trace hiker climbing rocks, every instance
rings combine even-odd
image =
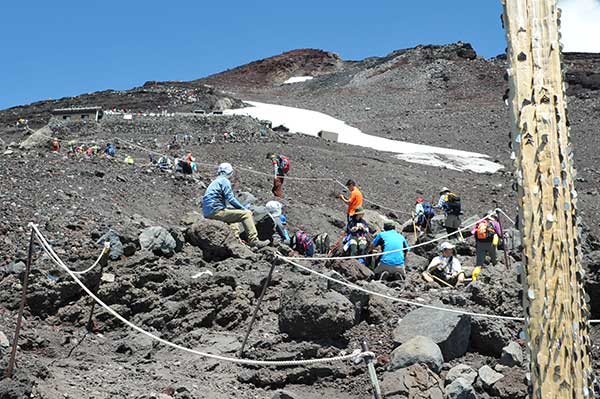
[[[105,148],[104,151],[104,155],[107,157],[112,158],[116,156],[116,151],[115,147],[112,143],[108,143]]]
[[[307,233],[302,230],[297,230],[292,236],[290,246],[293,250],[306,257],[310,257],[314,256],[315,248],[314,242],[311,237]]]
[[[163,171],[167,171],[171,169],[172,167],[172,163],[170,159],[165,155],[164,155],[160,157],[157,164],[160,170]]]
[[[421,231],[426,233],[430,230],[431,220],[435,215],[435,212],[431,204],[422,197],[418,197],[415,201],[415,224]]]
[[[343,194],[339,194],[339,198],[343,201],[348,204],[347,215],[347,222],[349,222],[351,217],[355,214],[356,209],[363,206],[363,196],[361,192],[356,185],[356,182],[351,179],[347,181],[346,186],[350,194],[350,195],[347,199]]]
[[[233,174],[233,168],[231,164],[227,163],[223,163],[219,165],[217,172],[217,178],[213,180],[206,190],[202,200],[203,213],[205,218],[222,221],[230,225],[232,231],[238,238],[240,233],[237,223],[241,222],[248,236],[248,243],[251,247],[262,248],[269,244],[268,240],[259,240],[256,228],[253,221],[252,212],[244,207],[234,195],[229,179]],[[236,209],[231,209],[227,207],[228,204]]]
[[[58,138],[55,137],[53,140],[52,145],[52,151],[56,153],[58,153],[60,149],[60,144]]]
[[[285,175],[289,172],[290,168],[290,161],[288,157],[281,155],[277,155],[274,153],[269,153],[266,158],[271,160],[273,168],[274,178],[272,192],[275,196],[279,198],[283,198],[283,191],[282,187],[284,182]]]
[[[350,219],[347,225],[344,252],[351,256],[366,255],[368,248],[368,235],[370,232],[368,224],[363,218],[365,211],[363,206],[356,208],[354,215]],[[362,258],[358,260],[363,262],[365,261]]]
[[[429,265],[426,271],[422,275],[425,281],[432,283],[437,282],[438,284],[456,286],[461,285],[464,281],[465,276],[459,261],[454,254],[455,246],[448,242],[441,243],[441,255],[434,258]]]
[[[483,218],[472,228],[471,233],[475,237],[476,245],[476,266],[484,266],[487,254],[488,256],[489,254],[492,265],[495,265],[497,261],[496,249],[498,245],[499,239],[502,235],[501,228],[497,220],[497,214],[491,214],[488,219],[487,214],[482,216]]]
[[[405,267],[405,262],[409,249],[408,243],[404,236],[396,231],[394,223],[387,220],[384,224],[384,231],[376,235],[373,240],[372,247],[382,246],[384,253],[379,260],[379,264],[374,271],[377,276],[384,277],[386,273],[388,277],[399,277],[403,278],[406,276]],[[385,252],[396,251],[391,253]]]
[[[285,215],[283,215],[282,210],[283,207],[281,203],[277,201],[268,201],[265,206],[266,210],[271,218],[273,219],[275,231],[281,239],[284,242],[289,245],[291,241],[291,238],[288,231],[286,227],[287,223],[287,219]]]
[[[460,216],[462,214],[461,201],[460,197],[451,191],[448,187],[443,187],[440,191],[440,198],[436,207],[436,208],[444,210],[446,217],[444,225],[448,234],[456,233],[459,228],[461,223]]]

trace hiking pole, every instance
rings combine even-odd
[[[18,342],[22,321],[28,286],[29,276],[31,268],[33,250],[34,240],[34,229],[32,224],[31,227],[31,232],[28,253],[26,268],[24,278],[21,299],[15,331],[8,366],[5,372],[5,376],[8,378],[12,378]]]
[[[265,282],[263,286],[255,308],[252,317],[245,335],[243,341],[239,354],[239,357],[243,357],[244,351],[249,335],[251,331],[257,315],[259,309],[268,286],[270,284],[272,276],[275,266],[275,261],[273,261]]]
[[[440,283],[445,285],[451,288],[455,288],[455,287],[443,280],[437,277],[430,273],[429,272],[429,276]]]
[[[381,391],[376,373],[375,367],[373,361],[373,355],[366,355],[362,357],[364,361],[367,366],[368,375],[373,389],[373,397],[376,399],[382,399]],[[363,353],[369,352],[368,343],[367,345],[366,339],[362,339],[361,346]]]
[[[507,269],[510,269],[510,260],[507,249],[506,241],[504,237],[504,230],[502,226],[500,214],[499,213],[497,219],[500,229],[501,233],[502,231],[501,237],[501,241],[503,246],[505,261],[505,265]]]
[[[418,240],[417,231],[417,229],[415,221],[415,215],[416,214],[412,213],[412,220],[413,228],[415,239],[415,244]]]
[[[102,279],[104,267],[106,263],[106,257],[109,253],[110,247],[110,242],[104,242],[103,256],[100,262],[100,271],[98,280],[93,290],[94,296],[98,293]],[[88,321],[86,325],[86,329],[89,333],[93,331],[93,315],[96,303],[95,301],[92,301]]]

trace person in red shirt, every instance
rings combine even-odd
[[[60,148],[60,146],[58,138],[54,138],[52,144],[53,153],[54,152],[59,152]]]
[[[363,206],[363,196],[361,192],[356,185],[356,182],[351,179],[347,181],[346,186],[350,194],[351,195],[347,198],[342,194],[339,195],[339,198],[343,201],[348,204],[347,215],[347,220],[350,221],[350,218],[354,215],[357,208]]]
[[[266,158],[271,160],[272,162],[274,177],[272,192],[274,196],[279,198],[283,198],[283,188],[284,179],[285,175],[289,172],[290,162],[289,158],[285,156],[281,155],[277,155],[274,153],[269,153]]]

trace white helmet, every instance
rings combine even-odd
[[[271,216],[276,217],[280,216],[282,213],[282,205],[280,202],[276,201],[270,201],[268,202],[267,202],[265,207],[267,211]]]
[[[445,242],[441,244],[441,248],[442,252],[444,250],[451,249],[455,249],[455,246],[452,244],[448,242]]]
[[[217,173],[219,175],[224,174],[228,176],[232,175],[233,173],[233,168],[231,164],[229,163],[222,163],[218,166]]]

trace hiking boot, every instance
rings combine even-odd
[[[260,249],[265,247],[269,245],[271,241],[267,240],[261,240],[255,239],[249,243],[249,246],[253,248]]]

